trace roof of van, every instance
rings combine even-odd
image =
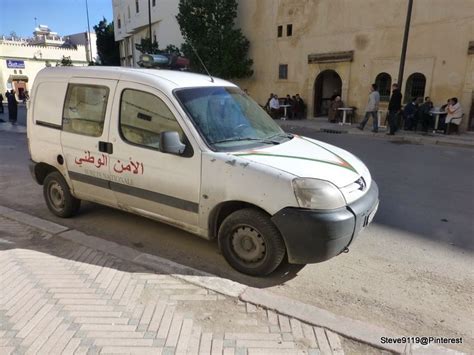
[[[37,79],[48,77],[66,78],[79,77],[86,77],[119,80],[125,80],[143,83],[143,84],[165,86],[170,90],[177,88],[186,87],[219,86],[235,86],[235,84],[229,82],[218,78],[213,78],[215,82],[211,82],[210,76],[193,73],[180,71],[153,69],[143,69],[123,67],[107,67],[92,66],[88,67],[52,67],[41,70],[38,74]]]

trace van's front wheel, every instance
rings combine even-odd
[[[254,276],[264,276],[269,274],[275,270],[281,263],[285,255],[286,249],[280,233],[269,217],[264,212],[254,209],[243,209],[230,214],[223,222],[219,230],[218,236],[219,246],[229,264],[237,270],[243,273]]]
[[[64,218],[70,217],[76,214],[80,207],[80,200],[76,199],[70,192],[69,186],[59,172],[52,172],[46,176],[43,186],[43,194],[47,205],[50,211],[57,216]]]

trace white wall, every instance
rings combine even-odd
[[[149,23],[148,0],[138,0],[139,6],[139,13],[136,12],[135,0],[113,0],[114,27],[115,37],[115,41],[123,41],[127,38],[129,39],[133,38],[134,43],[140,43],[141,38],[148,38],[148,25]],[[151,7],[152,37],[155,32],[160,48],[164,48],[170,44],[180,47],[184,41],[181,34],[176,18],[178,11],[178,0],[156,0],[156,5]],[[140,54],[133,46],[133,56],[136,62]],[[120,17],[122,27],[118,28],[118,21]],[[130,18],[127,16],[130,8]],[[151,5],[153,0],[150,0]]]
[[[38,72],[45,67],[47,62],[53,66],[65,56],[70,57],[74,65],[79,66],[87,65],[85,47],[79,45],[77,49],[70,49],[55,47],[48,47],[24,45],[20,44],[0,43],[0,92],[4,93],[7,88],[7,82],[10,75],[15,75],[15,70],[19,76],[21,70],[21,75],[26,75],[28,78],[27,88],[29,91]],[[23,60],[25,64],[25,69],[18,69],[7,68],[7,59]]]

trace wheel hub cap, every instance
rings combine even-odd
[[[252,228],[248,227],[240,227],[234,231],[232,242],[233,249],[238,258],[246,262],[257,262],[261,260],[265,255],[266,250],[264,241],[261,235],[257,231]]]
[[[64,192],[62,188],[59,184],[55,182],[55,183],[51,184],[50,189],[50,199],[53,205],[56,209],[60,209],[64,207]]]

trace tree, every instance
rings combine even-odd
[[[152,42],[151,39],[147,38],[142,38],[140,44],[135,44],[135,48],[143,54],[158,54],[162,51],[159,50],[158,44],[156,41]]]
[[[114,31],[114,27],[113,22],[108,23],[105,17],[99,23],[93,27],[96,33],[97,37],[97,51],[102,65],[107,66],[120,66],[120,60],[119,43],[115,42]]]
[[[164,52],[169,54],[173,54],[177,56],[182,56],[182,54],[180,50],[177,46],[170,44],[164,49]]]
[[[185,41],[181,48],[185,56],[191,60],[191,70],[199,72],[205,72],[191,47],[194,47],[212,75],[228,79],[250,77],[253,73],[251,68],[253,61],[248,58],[249,42],[239,29],[235,27],[235,20],[237,13],[237,0],[179,0],[179,12],[177,19]]]

